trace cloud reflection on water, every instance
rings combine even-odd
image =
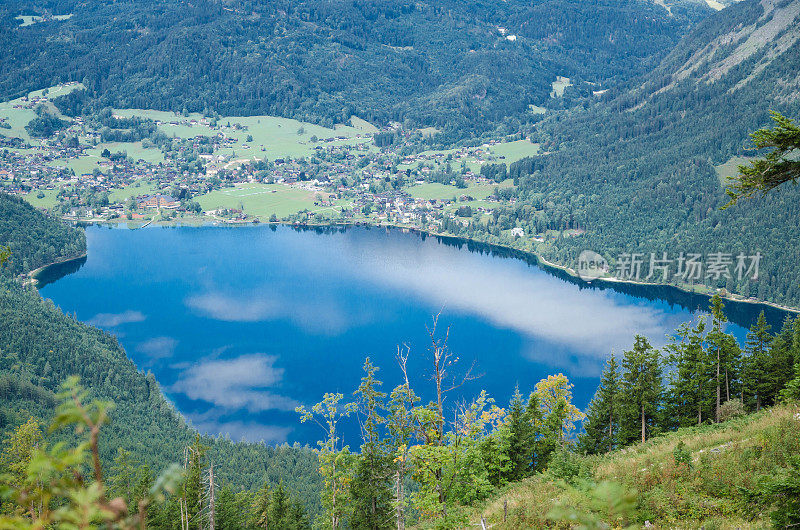
[[[183,369],[177,381],[166,389],[171,392],[183,394],[190,399],[208,402],[216,406],[231,410],[246,410],[252,413],[274,410],[291,411],[299,404],[295,400],[275,393],[271,390],[280,385],[285,370],[275,367],[277,356],[260,354],[249,354],[230,359],[201,360]]]

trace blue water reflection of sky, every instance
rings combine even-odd
[[[140,369],[152,371],[176,407],[201,431],[254,441],[314,443],[318,435],[312,426],[298,424],[295,406],[317,402],[325,391],[338,391],[348,395],[357,387],[364,358],[371,356],[388,391],[401,380],[394,358],[398,344],[408,344],[413,352],[409,365],[417,392],[431,399],[426,359],[426,324],[441,311],[441,322],[451,327],[450,345],[465,369],[474,362],[482,377],[463,386],[449,398],[451,404],[484,388],[504,405],[518,383],[524,392],[550,373],[565,372],[574,383],[577,405],[586,406],[597,384],[600,369],[610,353],[629,348],[635,333],[647,335],[655,345],[665,344],[667,335],[679,324],[692,318],[691,312],[662,300],[648,300],[610,290],[584,289],[516,259],[504,259],[442,244],[434,239],[394,231],[355,229],[333,234],[294,231],[287,228],[151,228],[135,230],[92,227],[87,230],[89,257],[80,270],[42,288],[41,293],[82,320],[115,334]],[[357,425],[351,425],[345,437],[356,443]],[[745,331],[733,323],[730,328],[741,338]]]

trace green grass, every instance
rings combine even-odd
[[[109,195],[109,201],[119,203],[124,202],[128,199],[135,196],[148,195],[153,193],[157,190],[154,185],[146,180],[142,179],[131,184],[123,188],[113,190]]]
[[[724,163],[719,165],[715,166],[715,170],[722,186],[725,187],[728,185],[728,178],[738,176],[738,165],[745,165],[754,158],[750,157],[744,157],[734,156]]]
[[[304,210],[323,213],[333,211],[337,207],[324,207],[314,206],[315,197],[327,197],[326,193],[314,192],[282,184],[260,184],[250,183],[219,190],[194,198],[205,211],[227,208],[237,209],[243,206],[245,213],[267,220],[274,213],[279,219]]]
[[[556,80],[552,82],[552,88],[551,97],[562,97],[565,90],[568,86],[573,86],[570,82],[570,78],[561,76],[557,76]]]
[[[496,187],[509,187],[513,186],[513,180],[509,179],[499,184],[492,184],[470,185],[466,188],[458,188],[452,185],[447,185],[436,183],[427,183],[410,186],[405,189],[412,197],[430,200],[435,199],[440,200],[457,198],[462,195],[467,195],[477,200],[467,203],[477,205],[476,202],[484,200],[491,195]]]
[[[19,98],[16,99],[0,103],[0,118],[6,118],[6,122],[11,125],[11,129],[0,128],[0,135],[8,137],[17,137],[29,142],[31,139],[24,127],[36,116],[34,109],[14,108],[14,105],[19,105],[25,103]],[[81,84],[67,86],[59,85],[49,88],[47,96],[52,99],[85,87]],[[58,116],[63,117],[51,102],[47,102],[46,107],[52,112]],[[44,89],[35,91],[29,93],[27,97],[40,97],[44,94]]]
[[[540,154],[540,145],[525,139],[511,142],[503,142],[488,147],[481,147],[490,155],[494,156],[495,160],[489,160],[488,163],[504,163],[508,165],[523,158]],[[457,148],[447,150],[430,150],[424,151],[419,155],[426,155],[430,156],[441,155],[445,157],[452,154],[454,158],[449,162],[453,168],[459,168],[463,161],[475,174],[480,172],[481,165],[475,156],[456,156]],[[435,168],[446,165],[446,161],[427,160],[408,164],[398,164],[398,169],[402,170],[418,168],[422,163],[428,165],[432,164]]]
[[[114,112],[122,116],[138,116],[163,121],[159,128],[166,134],[182,138],[191,138],[197,136],[213,136],[220,132],[224,132],[226,136],[237,139],[238,143],[232,148],[221,148],[214,153],[246,159],[265,158],[271,160],[288,157],[297,158],[314,154],[316,146],[349,145],[365,142],[371,144],[371,138],[355,138],[359,134],[363,135],[369,123],[356,119],[356,127],[340,125],[332,129],[291,119],[269,116],[231,117],[223,117],[218,120],[220,131],[199,123],[202,118],[201,114],[194,114],[184,117],[170,112],[135,109],[119,109]],[[179,123],[188,119],[198,120],[198,124],[188,125]],[[329,143],[322,140],[344,136],[345,140],[335,140]],[[248,130],[237,130],[233,128],[237,123]],[[316,143],[311,140],[315,136],[320,142]],[[247,136],[252,136],[253,140],[248,143]],[[180,122],[171,126],[170,122]]]
[[[549,474],[543,474],[508,486],[470,516],[471,522],[479,520],[482,514],[495,529],[556,527],[569,528],[568,524],[548,521],[545,514],[558,504],[605,521],[615,528],[621,522],[609,517],[605,509],[615,499],[603,499],[605,503],[596,503],[599,490],[590,485],[606,481],[616,483],[635,497],[627,521],[641,524],[649,520],[654,528],[769,528],[769,513],[776,505],[771,506],[759,495],[749,500],[744,497],[744,491],[758,492],[762,482],[778,475],[789,466],[789,458],[800,453],[800,407],[795,404],[781,406],[719,424],[682,429],[606,455],[593,457],[575,457],[577,463],[591,479],[588,485],[577,482],[566,483]],[[676,464],[673,453],[682,441],[691,455],[692,467]],[[504,502],[508,502],[508,521],[502,523]]]
[[[89,151],[91,153],[99,157],[103,150],[107,149],[112,153],[123,151],[127,152],[128,156],[132,158],[136,161],[141,160],[154,164],[157,164],[165,161],[164,156],[160,149],[156,147],[144,148],[141,141],[137,142],[112,142],[99,144]]]
[[[490,147],[490,152],[498,157],[503,156],[503,162],[510,164],[526,157],[539,155],[540,149],[540,144],[531,142],[527,139],[497,144]]]
[[[24,196],[23,198],[33,206],[39,208],[45,208],[49,209],[55,206],[58,202],[57,195],[60,189],[42,190],[33,190]],[[41,198],[36,197],[41,191],[45,196]]]

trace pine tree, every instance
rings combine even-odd
[[[579,449],[591,454],[605,453],[615,448],[615,437],[618,431],[619,419],[618,415],[620,387],[618,364],[613,354],[608,360],[602,374],[600,384],[587,410],[587,418],[584,424],[584,432],[579,439]]]
[[[649,430],[651,437],[658,427],[658,416],[661,408],[663,395],[661,362],[658,351],[653,348],[646,338],[636,334],[633,350],[624,352],[621,364],[623,371],[620,398],[620,428],[619,443],[625,445],[640,439],[645,442]]]
[[[534,421],[530,416],[531,411],[527,408],[526,403],[523,399],[517,385],[509,406],[508,420],[509,434],[508,457],[510,463],[508,477],[503,477],[510,481],[518,481],[532,474],[533,470],[536,439]]]
[[[744,362],[742,392],[742,400],[752,405],[756,411],[761,409],[764,395],[767,391],[767,384],[766,369],[770,347],[773,338],[769,331],[771,326],[767,324],[764,312],[761,311],[756,322],[751,326],[746,338],[745,352],[747,355]]]
[[[367,358],[363,366],[365,373],[356,392],[356,409],[360,420],[362,439],[361,453],[358,458],[353,482],[351,487],[352,507],[350,525],[356,528],[375,529],[390,528],[393,517],[392,494],[389,480],[392,473],[391,456],[386,443],[381,438],[380,427],[386,420],[379,414],[384,408],[383,400],[387,395],[377,389],[383,384],[374,377],[378,370]]]
[[[705,320],[699,318],[697,324],[694,328],[685,323],[678,329],[677,334],[680,340],[671,342],[666,348],[669,353],[668,358],[673,367],[670,378],[669,406],[671,421],[669,422],[671,427],[687,426],[695,423],[699,425],[710,416],[708,399],[709,393],[709,384],[713,377],[711,370],[712,366],[705,347]]]
[[[781,392],[794,377],[795,353],[794,349],[795,339],[795,324],[793,319],[787,315],[779,332],[773,339],[765,367],[764,393],[763,397],[764,405],[772,405],[776,403]]]
[[[716,293],[711,299],[710,308],[712,319],[712,327],[709,333],[708,338],[711,353],[715,368],[714,383],[716,395],[715,406],[715,422],[720,423],[720,409],[722,401],[724,374],[723,365],[725,362],[724,346],[726,341],[722,328],[727,319],[723,312],[724,308],[721,297]]]

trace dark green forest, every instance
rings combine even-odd
[[[676,256],[680,253],[763,253],[758,281],[733,278],[703,279],[708,286],[792,306],[800,305],[800,250],[795,243],[799,240],[800,189],[790,184],[777,193],[740,202],[722,211],[729,198],[714,168],[734,156],[760,156],[747,135],[758,128],[772,125],[771,109],[793,118],[800,115],[796,72],[800,59],[800,41],[793,40],[783,53],[775,55],[771,44],[756,49],[755,53],[716,78],[712,75],[747,37],[691,61],[692,55],[726,38],[735,26],[755,28],[786,15],[778,11],[766,12],[759,2],[741,2],[703,21],[675,48],[653,72],[632,82],[631,89],[604,94],[601,102],[586,100],[567,113],[554,115],[530,130],[531,137],[549,154],[512,163],[507,173],[518,184],[517,189],[500,191],[518,198],[515,206],[495,209],[494,220],[484,227],[447,226],[450,232],[497,243],[501,230],[522,226],[527,233],[572,229],[586,230],[580,237],[562,237],[536,248],[548,260],[572,267],[581,251],[589,248],[605,255],[613,267],[615,258],[624,252]],[[687,62],[696,68],[681,80],[673,77]],[[788,25],[775,38],[796,36],[796,27]]]
[[[83,231],[66,228],[60,220],[43,215],[21,198],[0,193],[0,244],[7,248],[10,253],[9,259],[5,266],[5,274],[16,274],[25,273],[63,258],[76,257],[86,252],[86,240]]]
[[[528,105],[549,105],[551,85],[557,75],[569,76],[587,92],[590,82],[611,88],[655,67],[693,23],[711,11],[702,4],[687,2],[672,6],[672,16],[661,6],[638,0],[575,2],[561,0],[493,2],[486,1],[419,3],[396,0],[378,3],[358,1],[236,2],[202,0],[190,3],[174,0],[99,2],[13,0],[0,5],[0,47],[6,51],[0,70],[0,97],[7,98],[66,81],[83,82],[98,109],[107,106],[242,115],[271,114],[330,125],[347,121],[352,114],[381,124],[393,120],[414,126],[433,125],[459,136],[475,136],[505,121],[510,131],[535,117],[527,113]],[[20,28],[17,14],[74,14],[69,20],[42,22]],[[500,26],[518,39],[509,42],[499,30]]]

